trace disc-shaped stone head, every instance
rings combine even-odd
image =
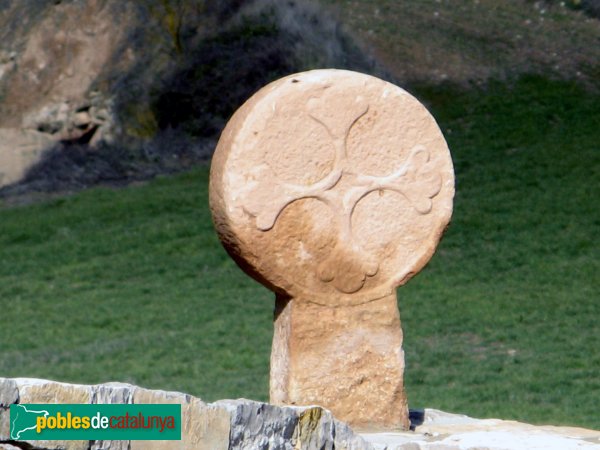
[[[452,162],[446,142],[434,119],[422,104],[401,88],[372,76],[342,70],[316,70],[289,76],[267,85],[248,100],[232,117],[221,136],[212,162],[210,180],[210,202],[216,229],[226,249],[245,271],[273,290],[323,304],[358,304],[382,297],[417,273],[430,259],[451,216],[454,185]]]

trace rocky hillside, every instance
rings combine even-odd
[[[593,16],[595,2],[464,0],[389,1],[323,0],[316,2],[297,0],[145,0],[137,2],[110,0],[59,0],[42,2],[35,0],[4,0],[0,5],[0,196],[12,195],[35,190],[47,191],[71,189],[103,182],[116,183],[183,169],[210,157],[216,138],[230,114],[252,93],[267,82],[291,72],[321,67],[347,68],[376,74],[409,86],[447,81],[466,86],[493,78],[511,78],[527,72],[545,73],[552,77],[575,78],[591,86],[597,83],[600,67],[600,24]]]
[[[138,2],[122,2],[114,0],[59,1],[49,2],[7,0],[0,12],[0,187],[23,180],[19,185],[4,188],[4,194],[31,189],[56,190],[102,182],[149,176],[158,172],[178,170],[210,156],[215,140],[228,117],[244,100],[265,83],[282,75],[312,67],[335,66],[373,72],[375,64],[361,52],[333,20],[325,17],[316,5],[296,2],[258,1],[149,0]]]

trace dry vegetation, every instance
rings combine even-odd
[[[380,0],[374,2],[366,0],[319,0],[334,10],[341,21],[371,48],[379,60],[402,81],[437,82],[446,80],[462,84],[485,81],[490,78],[505,79],[524,73],[540,73],[555,78],[581,79],[596,85],[600,74],[600,21],[572,8],[565,2],[537,2],[522,0],[432,0],[410,1]]]

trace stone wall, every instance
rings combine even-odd
[[[356,450],[374,448],[344,424],[336,420],[330,412],[319,407],[278,407],[263,403],[247,400],[225,400],[212,403],[206,403],[195,397],[182,393],[150,390],[127,384],[113,383],[92,386],[70,384],[34,379],[0,379],[0,448],[11,449],[8,445],[30,449],[107,450],[156,450],[195,449],[204,450],[237,449],[241,450],[266,449],[296,450],[301,449],[339,449]],[[182,441],[177,441],[37,441],[18,443],[10,440],[9,419],[9,406],[15,403],[101,403],[132,404],[161,403],[178,403],[182,405]]]
[[[31,450],[67,449],[72,450],[155,450],[170,449],[229,450],[313,450],[523,450],[527,449],[554,450],[580,449],[587,450],[600,450],[600,431],[566,427],[536,426],[516,422],[493,419],[482,420],[435,410],[411,411],[413,432],[356,433],[344,423],[335,419],[330,412],[318,406],[300,407],[279,407],[249,400],[224,400],[213,403],[206,403],[195,397],[181,393],[147,389],[123,383],[111,383],[89,386],[26,378],[14,379],[0,378],[0,450],[26,449]],[[182,441],[42,441],[20,442],[11,441],[9,433],[9,406],[15,403],[111,403],[117,404],[166,403],[178,403],[182,405]]]

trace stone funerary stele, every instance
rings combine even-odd
[[[212,161],[210,180],[210,203],[216,230],[226,249],[243,270],[274,292],[276,298],[270,381],[271,403],[287,405],[320,404],[356,428],[374,430],[406,429],[409,425],[407,401],[403,385],[404,359],[400,321],[395,290],[423,268],[432,255],[451,217],[454,182],[452,160],[445,140],[436,122],[423,105],[403,89],[372,76],[341,70],[317,70],[287,76],[262,88],[234,114],[222,134]]]

